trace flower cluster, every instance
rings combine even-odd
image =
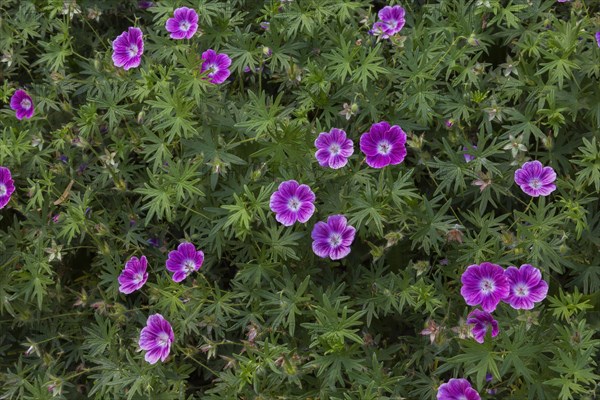
[[[483,343],[487,331],[491,326],[493,338],[498,334],[498,325],[491,314],[501,301],[506,303],[515,309],[532,309],[535,303],[542,301],[547,296],[548,285],[542,278],[541,273],[538,269],[528,264],[524,264],[519,268],[511,266],[505,270],[499,265],[487,262],[469,266],[461,276],[461,294],[469,306],[481,306],[483,311],[475,310],[468,315],[467,323],[473,326],[472,331],[473,336],[478,342]]]

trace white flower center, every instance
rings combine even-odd
[[[299,210],[301,203],[299,199],[295,197],[293,197],[289,199],[288,203],[288,207],[290,210],[295,212]]]
[[[387,140],[381,140],[377,145],[377,152],[381,155],[386,155],[390,153],[391,152],[392,146]]]
[[[336,247],[340,245],[342,240],[341,234],[337,233],[332,233],[329,237],[329,242],[331,246]]]
[[[514,288],[514,292],[516,296],[521,297],[525,297],[529,295],[529,289],[526,285],[521,283],[522,284],[517,284]]]
[[[135,284],[139,284],[143,279],[143,275],[142,273],[138,273],[133,276],[133,281]]]
[[[529,186],[533,189],[539,189],[542,185],[540,180],[536,178],[534,178],[529,182]]]
[[[330,154],[334,156],[338,155],[340,153],[341,149],[340,145],[336,143],[334,143],[330,145],[329,150]]]
[[[495,288],[494,282],[492,280],[488,279],[483,279],[480,284],[480,288],[483,292],[485,294],[489,294],[493,292],[494,292]]]
[[[186,273],[186,274],[190,274],[190,273],[195,271],[196,264],[195,263],[193,260],[185,260],[183,264],[183,268]]]
[[[182,21],[184,22],[181,22],[179,27],[180,29],[181,30],[187,32],[190,28],[191,24],[187,21]]]
[[[209,78],[210,77],[213,77],[218,71],[219,73],[219,69],[216,64],[209,64],[207,69]]]
[[[137,45],[133,44],[131,44],[128,50],[128,53],[130,57],[134,57],[137,56],[139,49]]]
[[[168,346],[170,341],[169,339],[169,335],[165,332],[160,332],[157,336],[157,345],[163,347],[164,347]]]
[[[31,101],[30,101],[27,99],[23,99],[20,104],[23,109],[28,110],[31,108]]]
[[[5,196],[7,192],[8,191],[6,186],[5,185],[0,183],[0,196]]]

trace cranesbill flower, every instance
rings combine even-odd
[[[315,254],[320,257],[324,258],[328,257],[333,260],[337,260],[346,257],[350,252],[350,246],[354,240],[356,229],[347,224],[347,219],[342,215],[333,215],[328,217],[327,222],[317,222],[312,231],[311,236],[313,240],[312,247]]]
[[[32,99],[26,91],[20,89],[15,91],[10,100],[10,108],[16,111],[16,118],[21,121],[24,118],[28,119],[32,117],[34,112],[34,105]]]
[[[465,379],[457,379],[453,378],[439,387],[437,395],[437,400],[480,400],[480,396],[477,391],[472,388],[470,383]]]
[[[308,185],[300,184],[296,180],[283,181],[279,186],[278,190],[273,193],[270,198],[270,208],[276,215],[276,220],[285,226],[291,226],[297,221],[304,223],[308,221],[315,211],[314,202],[316,197]]]
[[[315,155],[320,165],[325,167],[327,166],[334,169],[338,169],[346,165],[349,157],[353,154],[354,149],[352,140],[351,140],[346,137],[346,132],[340,129],[333,128],[328,132],[321,132],[314,143],[318,150]]]
[[[386,6],[378,12],[379,21],[374,24],[372,30],[369,31],[370,34],[377,36],[381,35],[382,38],[386,39],[398,33],[403,27],[405,23],[405,11],[401,6],[395,5],[397,6]]]
[[[595,37],[595,38],[597,42],[598,47],[600,47],[600,31],[598,32],[596,32]]]
[[[203,63],[201,67],[201,73],[208,71],[207,77],[210,78],[210,81],[215,84],[221,84],[228,78],[231,72],[228,69],[232,61],[225,53],[217,54],[214,50],[210,49],[202,53]]]
[[[140,349],[148,351],[145,355],[145,360],[151,364],[155,364],[159,359],[164,362],[170,353],[170,347],[174,340],[174,333],[170,324],[162,315],[157,313],[148,318],[146,327],[143,328],[140,334],[139,343]]]
[[[0,166],[0,209],[4,208],[9,201],[14,191],[15,191],[14,182],[12,178],[10,170],[6,167]]]
[[[491,336],[496,337],[499,331],[497,322],[490,313],[476,309],[470,313],[467,317],[467,324],[471,325],[471,332],[475,340],[480,343],[483,343],[488,329],[491,328]]]
[[[134,27],[129,27],[127,31],[118,36],[113,42],[113,53],[112,58],[113,62],[116,67],[121,67],[126,70],[140,66],[142,56],[144,49],[143,35],[141,29]]]
[[[509,284],[507,279],[504,274],[504,269],[498,265],[484,261],[482,264],[469,266],[462,275],[461,279],[462,285],[461,290],[461,294],[468,305],[473,306],[481,305],[484,311],[489,312],[493,312],[499,302],[507,297],[509,293]]]
[[[194,245],[188,242],[180,243],[177,250],[170,251],[166,263],[167,270],[174,273],[172,277],[174,282],[180,282],[186,278],[191,273],[200,269],[204,260],[204,255],[203,251],[197,251]]]
[[[166,30],[169,32],[172,39],[190,39],[196,32],[198,28],[198,15],[196,11],[187,7],[181,7],[174,10],[174,17],[170,18],[166,21]]]
[[[464,158],[467,163],[474,160],[475,158],[476,157],[467,152],[470,150],[465,146],[463,146],[463,152]],[[473,149],[477,149],[477,146],[472,146]]]
[[[523,264],[519,269],[514,266],[509,266],[505,272],[509,285],[510,289],[508,296],[504,301],[509,304],[515,309],[532,309],[535,303],[544,300],[548,291],[548,284],[542,278],[540,270],[528,264]]]
[[[147,9],[154,6],[154,2],[152,1],[145,0],[141,0],[139,1],[138,2],[138,7],[142,9]]]
[[[382,168],[390,164],[395,165],[401,163],[404,159],[407,153],[405,146],[407,137],[404,131],[397,125],[390,126],[388,122],[382,121],[371,126],[370,131],[363,134],[360,139],[360,149],[366,156],[366,163],[373,168]]]
[[[552,167],[546,166],[545,168],[540,161],[535,160],[523,164],[521,168],[516,170],[514,178],[515,181],[525,193],[533,197],[546,196],[557,189],[554,183],[556,179],[556,174]]]
[[[118,281],[120,284],[119,291],[126,294],[129,294],[141,288],[146,282],[148,278],[147,267],[147,260],[145,256],[143,256],[139,259],[134,256],[127,261],[124,269],[118,277]]]

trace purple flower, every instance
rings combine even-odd
[[[175,9],[173,18],[169,18],[166,23],[166,30],[169,32],[172,39],[190,39],[196,32],[198,28],[198,15],[196,11],[187,7],[182,7]]]
[[[445,121],[445,125],[447,128],[451,128],[453,127],[455,122],[454,121],[453,119],[449,119]]]
[[[353,140],[347,139],[345,131],[333,127],[329,132],[321,132],[314,143],[318,150],[315,155],[320,165],[325,167],[328,166],[334,169],[338,169],[346,165],[349,157],[354,153]]]
[[[198,270],[201,267],[204,260],[204,253],[201,251],[197,251],[194,245],[188,242],[180,243],[177,250],[170,251],[166,263],[166,269],[174,273],[172,277],[174,282],[180,282],[186,278],[191,273]]]
[[[266,30],[264,31],[268,31],[270,28],[270,22],[261,22],[260,25],[261,29]]]
[[[455,379],[453,378],[439,387],[437,395],[437,400],[480,400],[480,397],[477,391],[472,388],[470,383],[465,379]]]
[[[146,282],[148,278],[147,267],[147,260],[145,256],[142,256],[139,260],[136,256],[132,257],[126,262],[125,267],[119,276],[118,281],[120,284],[119,291],[126,294],[129,294],[141,288]]]
[[[552,167],[544,167],[538,160],[523,163],[521,168],[516,170],[514,178],[515,181],[525,193],[533,197],[546,196],[557,189],[554,183],[556,179],[556,174]]]
[[[373,168],[382,168],[390,164],[395,165],[401,163],[404,159],[407,153],[405,146],[407,136],[399,126],[395,125],[390,127],[389,123],[383,121],[372,125],[369,132],[363,134],[360,139],[360,149],[366,156],[366,163]]]
[[[139,343],[140,349],[148,351],[145,355],[145,360],[151,364],[155,364],[159,359],[164,362],[169,354],[171,345],[174,340],[174,332],[169,322],[160,314],[154,314],[148,318],[146,327],[143,328],[140,334]]]
[[[525,309],[529,310],[533,308],[535,303],[544,300],[548,291],[548,284],[542,278],[540,270],[528,264],[523,264],[519,269],[514,266],[508,267],[505,273],[510,288],[508,296],[504,301],[509,304],[515,309]]]
[[[463,146],[463,150],[464,158],[467,163],[474,160],[475,158],[476,157],[466,152],[469,150],[466,146]],[[473,149],[477,149],[477,146],[472,146]]]
[[[153,1],[141,0],[139,1],[138,2],[138,7],[142,9],[147,9],[154,6],[154,2]]]
[[[471,331],[475,340],[480,343],[483,343],[488,329],[490,326],[492,329],[491,337],[496,337],[499,331],[497,322],[490,313],[476,309],[470,313],[467,317],[466,323],[472,326]]]
[[[315,254],[320,257],[324,258],[329,257],[333,260],[342,259],[350,253],[350,246],[355,238],[356,229],[347,224],[347,219],[342,215],[333,215],[328,217],[327,222],[318,221],[315,225],[311,234],[313,240],[312,247]]]
[[[484,261],[481,265],[470,265],[462,275],[461,280],[462,284],[461,293],[467,304],[471,306],[481,305],[484,311],[489,312],[493,312],[499,302],[507,297],[509,293],[509,284],[507,279],[504,274],[504,269],[498,265]]]
[[[143,35],[141,29],[134,27],[129,27],[127,31],[118,36],[113,42],[113,53],[112,58],[113,62],[116,67],[121,67],[126,70],[140,66],[142,56],[144,49],[144,43],[142,37]]]
[[[597,42],[598,47],[600,47],[600,31],[598,32],[596,32],[595,37],[595,38]]]
[[[28,119],[32,117],[34,113],[34,105],[32,99],[26,91],[20,89],[15,91],[10,100],[10,108],[16,111],[16,118],[21,121],[24,118]]]
[[[0,209],[4,208],[9,201],[14,191],[15,191],[14,182],[12,178],[10,170],[6,167],[0,166]]]
[[[201,67],[201,73],[208,71],[208,77],[213,84],[221,84],[228,78],[231,72],[228,69],[231,64],[231,59],[225,54],[217,54],[214,50],[210,49],[202,53],[203,63]]]
[[[372,29],[369,33],[376,36],[381,35],[382,38],[386,39],[398,33],[403,27],[405,23],[405,10],[400,6],[386,6],[378,12],[379,21],[374,24]]]
[[[291,226],[297,221],[304,223],[308,221],[313,214],[315,210],[314,204],[315,196],[309,186],[304,184],[300,185],[297,181],[292,180],[282,182],[279,186],[278,190],[273,193],[270,198],[270,208],[276,215],[276,220],[285,226]]]

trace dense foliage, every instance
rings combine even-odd
[[[272,399],[276,398],[367,399],[434,399],[441,383],[457,377],[468,379],[483,399],[597,399],[600,315],[600,48],[593,36],[600,28],[600,3],[589,0],[451,0],[403,1],[406,23],[400,33],[386,38],[369,33],[384,2],[361,0],[159,0],[150,5],[120,0],[4,0],[0,2],[0,165],[11,170],[16,190],[0,214],[0,399]],[[548,297],[528,312],[502,304],[493,312],[500,332],[480,343],[470,337],[466,317],[473,310],[461,295],[461,277],[467,266],[488,261],[503,266],[530,264],[540,269],[549,286]],[[408,136],[405,161],[379,169],[368,167],[358,145],[360,136],[381,120],[401,127]],[[288,179],[311,186],[317,209],[307,222],[284,227],[269,207],[270,196]],[[342,213],[357,231],[349,255],[337,261],[316,256],[310,233],[317,222]],[[146,362],[137,341],[152,314],[161,314],[173,326],[174,340],[167,360],[153,364]],[[315,138],[333,128],[343,129],[354,142],[354,153],[342,169],[322,168],[315,157]],[[515,171],[529,159],[555,168],[557,189],[548,196],[531,197],[514,182]],[[139,67],[123,70],[112,63],[112,41],[131,26],[142,30],[145,49]],[[204,252],[203,268],[177,283],[165,266],[168,254],[186,241]],[[181,5],[197,10],[199,30],[191,39],[173,40],[164,25]],[[118,278],[131,256],[148,258],[148,283],[131,294],[120,293]],[[211,83],[201,71],[202,54],[210,48],[231,58],[231,76],[221,84]],[[36,107],[32,119],[17,119],[8,102],[17,89],[27,90]]]

